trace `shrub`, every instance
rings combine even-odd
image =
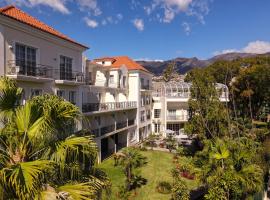
[[[160,181],[156,187],[157,192],[161,193],[162,194],[167,194],[171,193],[171,191],[172,187],[170,183],[165,181],[161,181],[161,183]]]

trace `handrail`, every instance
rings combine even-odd
[[[21,75],[37,77],[49,78],[53,78],[57,80],[66,80],[80,82],[84,82],[84,76],[83,72],[77,71],[71,71],[67,72],[60,69],[55,69],[51,66],[40,64],[28,62],[24,60],[10,60],[7,62],[8,66],[8,74],[11,75]]]
[[[125,102],[117,102],[99,103],[84,103],[82,107],[83,114],[84,113],[88,112],[101,111],[114,110],[121,109],[132,108],[136,108],[137,104],[135,101],[127,101]]]

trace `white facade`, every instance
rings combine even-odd
[[[100,150],[100,158],[103,159],[115,152],[123,147],[136,144],[146,138],[151,132],[151,84],[152,74],[138,70],[130,70],[124,63],[117,67],[113,66],[111,61],[106,60],[102,61],[88,61],[87,68],[87,85],[84,86],[83,111],[88,120],[84,124],[85,128],[90,129],[90,132],[95,134],[97,143]],[[141,81],[143,78],[150,85],[145,86]],[[148,99],[146,103],[146,98]]]
[[[83,83],[83,59],[82,54],[87,48],[85,47],[60,38],[54,35],[45,32],[33,27],[0,14],[0,75],[9,77],[17,80],[19,86],[23,88],[23,97],[25,101],[33,96],[46,93],[57,94],[59,90],[62,91],[62,96],[66,99],[71,101],[81,108],[81,101],[80,97],[82,92],[80,88]],[[66,65],[61,69],[60,65]]]
[[[77,128],[87,128],[90,133],[94,135],[99,148],[99,158],[103,159],[120,149],[127,146],[135,144],[147,137],[151,132],[151,84],[152,74],[127,57],[123,57],[124,61],[121,65],[116,67],[112,65],[115,60],[114,58],[93,64],[84,57],[83,52],[88,48],[83,45],[77,43],[56,31],[51,32],[47,32],[48,26],[43,24],[30,16],[21,13],[25,18],[29,18],[39,26],[43,26],[46,30],[42,30],[29,24],[20,22],[14,18],[1,13],[4,10],[0,10],[0,75],[9,77],[16,80],[19,87],[23,88],[23,95],[22,103],[34,96],[47,93],[57,95],[77,105],[85,116],[83,121]],[[12,9],[16,13],[22,11],[12,6],[6,9]]]
[[[161,134],[165,137],[167,132],[173,131],[177,136],[185,133],[183,131],[184,125],[188,120],[189,118],[189,112],[188,101],[190,97],[190,89],[192,85],[190,83],[182,82],[172,82],[174,81],[166,83],[162,82],[153,82],[153,92],[152,94],[153,98],[152,121],[152,129],[155,134]],[[228,101],[228,89],[225,85],[221,84],[217,84],[217,89],[221,91],[220,97],[220,101],[224,102]]]

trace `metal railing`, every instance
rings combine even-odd
[[[128,126],[131,126],[135,124],[135,119],[131,119],[133,120],[128,120]]]
[[[152,90],[154,88],[152,86],[148,85],[141,85],[141,89],[148,90]]]
[[[67,71],[59,69],[53,69],[53,67],[35,63],[33,62],[29,62],[22,60],[9,60],[8,63],[8,70],[7,74],[10,75],[20,75],[36,77],[49,78],[53,78],[57,80],[65,80],[79,82],[84,82],[84,75],[82,72],[76,71]]]
[[[126,127],[127,127],[127,122],[120,122],[116,124],[116,126],[117,130],[122,129]]]
[[[93,129],[95,130],[90,130],[90,133],[96,137],[99,137],[99,130],[101,129]]]
[[[115,130],[115,124],[113,125],[111,125],[104,127],[101,128],[100,131],[101,134],[100,135],[102,136],[108,133],[116,131]]]
[[[56,80],[63,80],[70,81],[79,82],[81,83],[85,81],[84,78],[84,74],[82,72],[76,71],[67,71],[59,69],[55,69],[54,71],[54,75]]]
[[[137,107],[137,103],[134,101],[129,101],[125,102],[118,102],[100,103],[87,103],[83,104],[82,109],[83,113],[89,112],[100,111],[104,111],[113,110],[122,109],[135,108]]]
[[[135,124],[135,119],[133,119],[123,122],[121,122],[111,125],[103,127],[96,129],[94,129],[90,130],[90,133],[96,137],[99,137],[104,135],[115,131],[118,130],[131,126]]]
[[[7,74],[10,75],[21,75],[37,77],[48,78],[52,78],[52,67],[47,66],[30,62],[25,62],[19,61],[12,60],[8,61],[8,69]]]
[[[172,120],[187,121],[188,119],[188,115],[167,115],[167,120]]]
[[[166,97],[173,98],[189,98],[190,97],[190,93],[189,92],[183,93],[170,93],[172,92],[168,93],[167,92]]]

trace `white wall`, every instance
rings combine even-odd
[[[0,75],[4,75],[5,58],[5,47],[4,49],[5,45],[4,32],[4,28],[0,23]]]

